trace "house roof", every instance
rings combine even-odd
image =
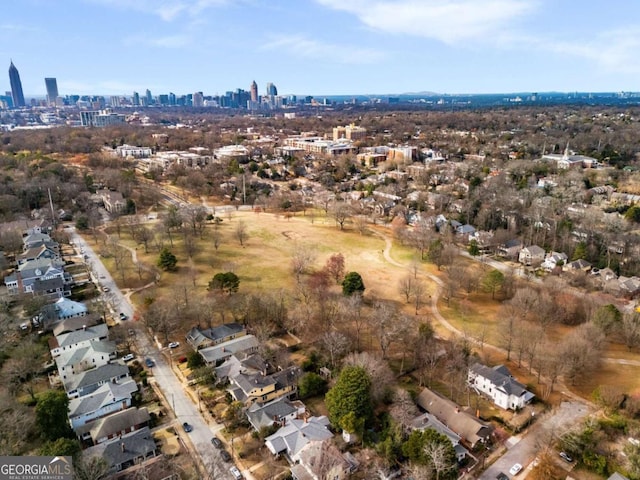
[[[322,441],[330,438],[334,435],[328,429],[330,422],[326,416],[311,417],[306,420],[293,419],[286,426],[282,427],[275,433],[265,438],[265,443],[271,446],[271,450],[277,453],[286,451],[292,457],[298,454],[305,445],[312,441]]]
[[[150,421],[150,417],[147,408],[139,408],[132,407],[101,418],[84,426],[91,434],[91,438],[95,441],[123,431],[133,426],[145,424]],[[80,428],[75,431],[80,435],[84,433]]]
[[[116,403],[126,399],[130,399],[132,394],[138,390],[137,383],[130,378],[125,381],[120,383],[106,383],[90,394],[82,397],[71,399],[68,406],[69,412],[69,418],[80,416],[99,410],[105,406]]]
[[[97,384],[111,381],[115,379],[129,376],[129,370],[128,366],[115,363],[113,364],[107,364],[94,369],[79,373],[75,375],[65,383],[65,389],[67,392]]]
[[[74,301],[69,299],[64,296],[55,302],[54,306],[56,313],[57,311],[58,318],[64,318],[83,315],[88,312],[87,306],[83,303]]]
[[[98,446],[105,445],[102,454],[103,457],[111,467],[117,466],[132,461],[141,456],[146,456],[157,449],[156,445],[150,430],[147,426],[144,428],[122,436],[110,442]]]
[[[417,403],[422,408],[433,415],[440,421],[470,444],[473,445],[489,436],[492,430],[490,426],[479,419],[461,410],[459,406],[450,400],[429,389],[424,388],[418,397]]]
[[[580,270],[584,269],[589,268],[592,266],[589,262],[583,259],[577,259],[567,264],[567,268],[575,270]]]
[[[532,245],[524,248],[523,247],[523,251],[527,251],[530,255],[536,256],[540,256],[545,254],[545,250],[542,248],[536,245]]]
[[[264,376],[262,373],[246,374],[241,373],[229,379],[241,389],[246,398],[252,390],[256,389],[265,388],[271,386],[275,386],[276,382],[275,380],[269,376]]]
[[[223,343],[197,350],[207,363],[214,363],[228,357],[232,354],[249,350],[256,348],[259,344],[255,336],[251,335],[245,335]]]
[[[441,422],[433,415],[427,412],[424,413],[411,421],[411,427],[416,430],[424,430],[430,428],[435,430],[439,433],[446,436],[451,442],[454,445],[458,444],[462,438]]]
[[[190,330],[186,337],[189,342],[196,347],[206,341],[209,340],[216,342],[230,336],[244,331],[245,329],[242,325],[235,323],[229,323],[206,329],[199,329],[195,327]]]
[[[116,346],[114,342],[106,341],[98,341],[94,342],[90,342],[87,346],[72,348],[71,350],[63,351],[60,355],[55,357],[55,361],[59,371],[61,371],[64,367],[76,365],[87,359],[91,359],[97,354],[106,354],[110,355],[116,351]]]
[[[273,401],[262,405],[255,403],[250,406],[247,411],[246,414],[249,421],[256,430],[260,430],[260,428],[271,425],[276,421],[281,421],[279,420],[297,412],[298,408],[290,401],[285,397],[281,397]]]
[[[241,373],[254,373],[261,372],[265,373],[268,367],[266,361],[258,354],[248,354],[244,352],[240,352],[230,356],[220,366],[215,368],[216,376],[219,380],[223,380],[229,377],[233,377]]]
[[[616,472],[610,476],[607,480],[629,480],[628,478],[617,472]]]
[[[338,466],[343,471],[349,470],[350,464],[343,456],[336,446],[330,441],[325,441],[315,441],[307,443],[298,453],[300,463],[293,466],[291,470],[296,476],[297,480],[321,478],[327,478],[322,475],[328,473]]]
[[[67,318],[60,321],[53,326],[53,333],[55,336],[81,329],[85,326],[88,327],[92,327],[97,324],[101,323],[101,316],[96,313],[83,316]]]
[[[105,323],[92,326],[76,330],[58,335],[54,337],[56,346],[52,348],[63,347],[67,347],[81,342],[97,340],[108,336],[108,327]]]
[[[469,368],[471,373],[488,379],[497,388],[505,392],[506,394],[518,397],[525,397],[529,399],[533,397],[533,394],[527,390],[523,384],[515,380],[507,368],[503,365],[499,365],[492,368],[478,363],[476,363]]]

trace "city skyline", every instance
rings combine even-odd
[[[592,1],[582,2],[579,8],[550,0],[381,0],[341,2],[334,0],[304,0],[292,6],[277,2],[261,2],[254,0],[178,0],[126,2],[122,0],[70,0],[61,4],[27,0],[5,6],[4,19],[0,24],[1,54],[18,67],[26,96],[46,96],[44,78],[57,78],[59,94],[132,95],[133,91],[218,94],[238,88],[248,89],[255,78],[262,96],[269,81],[277,85],[280,94],[313,95],[394,94],[421,91],[441,93],[478,93],[572,91],[638,91],[636,79],[640,69],[633,56],[640,45],[640,4],[611,0],[605,9]],[[11,90],[7,76],[0,91]]]

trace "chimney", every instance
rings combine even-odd
[[[82,327],[83,331],[86,331],[86,325],[83,325]]]
[[[124,453],[125,451],[125,443],[121,443],[121,452]]]

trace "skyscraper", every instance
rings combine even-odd
[[[251,85],[250,90],[251,96],[250,100],[253,102],[257,102],[258,100],[258,88],[257,84],[254,79]]]
[[[276,96],[278,95],[276,86],[273,83],[269,82],[266,86],[266,94],[269,96]]]
[[[24,107],[25,105],[24,95],[23,93],[22,86],[18,70],[17,70],[12,61],[9,68],[9,76],[14,107]]]
[[[59,96],[58,91],[57,82],[56,78],[45,78],[45,82],[47,93],[47,103],[50,105],[55,105],[57,97]]]
[[[139,106],[140,104],[140,97],[138,92],[134,91],[133,94],[132,98],[132,102],[134,106]]]

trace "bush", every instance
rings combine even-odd
[[[308,372],[299,380],[298,389],[298,396],[302,399],[324,394],[327,388],[327,381],[319,375],[313,372]]]

